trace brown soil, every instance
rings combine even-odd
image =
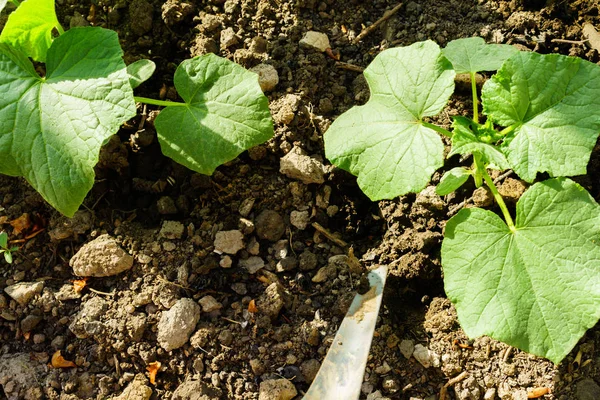
[[[367,267],[385,262],[392,267],[363,385],[363,398],[416,399],[437,399],[443,385],[450,379],[467,372],[449,391],[447,399],[524,399],[531,388],[549,388],[543,399],[592,399],[600,376],[600,328],[592,328],[559,366],[484,337],[471,341],[462,333],[453,308],[444,297],[439,254],[444,224],[462,205],[475,203],[472,186],[442,200],[430,191],[372,204],[358,189],[352,175],[332,169],[323,185],[301,183],[279,173],[279,160],[296,146],[325,163],[321,136],[333,120],[347,109],[368,99],[368,89],[361,73],[341,68],[328,55],[298,45],[306,30],[324,32],[343,62],[365,67],[382,49],[432,38],[442,46],[452,39],[478,35],[489,41],[519,45],[522,49],[576,55],[597,63],[600,55],[584,44],[556,42],[552,39],[580,41],[582,23],[600,24],[598,1],[479,0],[407,1],[398,13],[356,45],[350,40],[396,5],[396,1],[317,0],[92,1],[59,0],[58,12],[65,27],[92,23],[118,31],[128,63],[146,57],[156,62],[158,69],[153,78],[138,89],[139,96],[177,98],[172,79],[176,66],[186,58],[212,51],[250,68],[264,62],[278,69],[279,85],[268,94],[275,122],[275,138],[219,168],[211,178],[193,173],[162,156],[152,125],[152,108],[143,133],[136,130],[143,111],[104,147],[95,185],[76,219],[68,221],[51,208],[23,180],[0,176],[0,227],[13,239],[23,239],[7,222],[27,214],[46,231],[24,242],[10,265],[0,262],[0,290],[17,282],[44,282],[43,291],[24,306],[0,293],[0,360],[10,360],[11,367],[0,371],[0,397],[12,399],[149,399],[257,399],[261,382],[282,377],[291,379],[301,399],[325,354]],[[107,232],[135,259],[133,268],[116,276],[90,279],[80,294],[72,290],[73,271],[68,262],[81,246]],[[202,314],[190,340],[182,347],[167,352],[157,340],[158,320],[181,298],[201,299],[212,295],[222,307]],[[347,265],[348,248],[331,241],[310,225],[303,230],[290,223],[291,211],[307,211],[311,219],[351,245],[364,270],[357,272]],[[231,269],[225,255],[213,252],[216,232],[240,229],[246,247],[231,257]],[[433,354],[430,368],[402,355],[400,345],[411,343],[425,345]],[[597,180],[600,152],[594,152],[588,176],[578,179],[598,200],[600,193]],[[458,95],[449,105],[438,122],[449,124],[449,116],[469,113],[471,101]],[[56,369],[46,366],[57,349],[77,368]],[[168,220],[181,222],[184,231],[168,236],[158,234]],[[242,266],[252,257],[260,257],[266,265],[255,275]],[[238,43],[221,47],[222,32],[232,29]],[[149,364],[162,363],[154,384],[147,382]],[[274,211],[267,234],[259,234],[266,210]],[[522,189],[521,182],[507,178],[506,191]],[[431,184],[436,184],[444,171],[437,172]],[[24,374],[31,379],[20,383],[16,377]]]

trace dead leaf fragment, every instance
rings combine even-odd
[[[86,287],[88,279],[90,278],[86,277],[85,278],[76,280],[72,280],[73,285],[75,293],[79,293]]]
[[[55,368],[67,368],[76,367],[76,365],[74,362],[66,360],[64,358],[61,354],[61,350],[57,350],[53,355],[51,359],[51,366]]]
[[[156,376],[159,370],[160,370],[161,364],[159,361],[157,361],[150,363],[146,368],[149,373],[149,380],[152,385],[155,385],[156,380]]]
[[[23,213],[21,216],[9,222],[10,224],[13,228],[13,232],[16,236],[27,230],[31,227],[32,224],[30,216],[28,213]]]
[[[550,393],[550,389],[546,387],[537,387],[539,388],[535,388],[528,390],[528,393],[527,398],[530,399],[535,399]]]
[[[258,312],[258,308],[256,307],[255,300],[253,299],[249,302],[248,307],[248,312],[252,313],[256,313]]]

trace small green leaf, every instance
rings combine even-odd
[[[488,143],[482,142],[478,136],[472,130],[477,129],[474,125],[475,123],[469,119],[464,117],[454,117],[453,122],[452,148],[448,156],[449,157],[456,154],[467,155],[475,152],[481,154],[484,162],[494,169],[508,169],[509,165],[503,153],[499,151],[496,147]]]
[[[469,337],[487,335],[531,353],[545,357],[557,363],[567,355],[587,329],[595,325],[600,316],[600,247],[598,240],[600,233],[600,207],[582,187],[570,180],[559,178],[535,184],[518,200],[514,233],[495,213],[477,208],[463,209],[447,223],[442,248],[442,260],[446,293],[456,307],[460,323]]]
[[[484,113],[497,124],[508,127],[515,126],[514,132],[507,137],[502,147],[511,167],[523,179],[531,183],[539,172],[547,172],[552,176],[561,176],[585,174],[590,155],[600,131],[600,66],[581,59],[554,54],[546,55],[530,52],[519,52],[507,60],[497,74],[484,85],[482,95]]]
[[[436,115],[443,109],[454,89],[454,79],[455,73],[450,64],[442,55],[438,45],[431,41],[416,43],[407,47],[389,49],[381,52],[365,70],[364,74],[371,91],[371,98],[365,105],[354,107],[336,119],[324,136],[326,157],[335,165],[357,176],[358,185],[370,199],[377,200],[422,190],[430,179],[433,172],[443,164],[443,144],[438,134],[421,122],[424,117]]]
[[[4,258],[7,263],[10,264],[14,261],[13,260],[12,253],[8,251],[6,251],[2,254],[4,254]]]
[[[73,28],[54,41],[48,52],[47,63],[47,75],[44,80],[38,76],[26,56],[6,44],[0,44],[0,105],[0,173],[16,176],[22,176],[53,206],[68,217],[73,215],[94,183],[94,167],[98,160],[100,148],[105,140],[116,132],[122,123],[135,115],[136,111],[133,95],[116,32],[99,28]]]
[[[8,245],[8,237],[7,233],[3,232],[1,232],[0,235],[0,248],[6,249]]]
[[[127,66],[127,71],[129,75],[129,81],[133,90],[151,77],[155,70],[156,66],[154,62],[150,60],[146,59],[140,59],[131,64]]]
[[[25,0],[19,6],[15,12],[11,13],[5,26],[0,36],[0,43],[7,43],[17,48],[36,61],[45,62],[47,53],[53,41],[53,30],[56,29],[62,33],[62,28],[57,19],[54,4],[54,0]]]
[[[467,73],[485,71],[493,71],[497,70],[502,66],[503,62],[518,51],[516,48],[510,45],[494,44],[486,44],[483,38],[477,37],[470,37],[451,41],[443,50],[443,54],[452,64],[457,73]]]
[[[456,167],[445,173],[442,177],[439,183],[436,188],[436,193],[440,196],[444,196],[449,194],[453,192],[463,185],[468,179],[471,175],[471,171],[466,169],[462,167]]]
[[[177,162],[193,170],[206,175],[211,175],[218,166],[233,159],[245,150],[269,139],[273,136],[273,125],[267,99],[259,87],[257,75],[230,61],[212,54],[208,54],[183,61],[175,72],[174,83],[179,94],[185,102],[168,106],[156,117],[155,124],[158,137],[163,153]]]

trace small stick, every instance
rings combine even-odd
[[[354,44],[358,43],[361,40],[367,35],[377,28],[386,21],[392,16],[399,11],[403,4],[402,2],[401,2],[388,12],[385,12],[383,17],[382,17],[374,23],[368,27],[362,30],[360,34],[353,40]]]
[[[325,228],[320,225],[319,223],[313,221],[312,225],[314,228],[336,244],[342,247],[348,247],[348,244],[342,240],[336,237]]]
[[[494,184],[497,184],[514,173],[512,172],[514,171],[510,170],[502,174],[495,179],[493,180]]]
[[[364,68],[356,65],[340,61],[336,61],[336,65],[338,68],[361,73],[364,71]]]
[[[451,379],[445,384],[444,385],[440,391],[440,393],[439,400],[444,400],[446,399],[448,387],[452,386],[459,382],[463,380],[468,376],[468,372],[467,371],[463,371],[462,373],[455,377]]]
[[[110,296],[114,296],[115,294],[114,292],[112,293],[103,292],[98,290],[96,290],[92,288],[88,287],[89,290],[94,293],[101,295]]]
[[[552,38],[551,42],[556,43],[562,43],[571,44],[580,45],[584,44],[589,41],[588,39],[580,40],[579,41],[562,39],[555,39],[557,38],[553,39]]]
[[[505,352],[503,358],[503,363],[507,363],[507,361],[511,353],[513,348],[512,347],[508,347]]]

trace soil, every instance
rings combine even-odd
[[[470,187],[441,199],[430,188],[418,194],[373,204],[360,192],[352,175],[326,166],[325,183],[304,183],[279,172],[281,157],[297,149],[326,165],[321,137],[333,120],[352,106],[366,102],[370,94],[361,73],[339,67],[334,58],[298,43],[310,29],[327,34],[333,51],[343,62],[364,68],[381,50],[431,38],[443,46],[452,39],[477,35],[491,42],[514,44],[522,49],[573,55],[598,63],[599,53],[582,42],[581,28],[585,21],[600,27],[599,4],[594,0],[565,1],[551,0],[407,1],[397,13],[355,45],[351,40],[398,4],[391,0],[358,1],[308,0],[226,0],[184,1],[58,0],[57,8],[64,27],[94,24],[118,31],[128,63],[147,57],[158,65],[154,77],[137,90],[141,96],[176,99],[172,76],[181,60],[212,51],[250,68],[265,62],[277,69],[279,82],[268,94],[275,122],[275,137],[218,169],[211,177],[195,174],[162,156],[152,124],[156,109],[145,107],[103,148],[94,186],[80,211],[69,221],[48,206],[23,180],[0,175],[0,228],[21,246],[12,265],[1,263],[0,290],[21,282],[33,295],[20,303],[0,293],[0,397],[10,399],[259,399],[299,399],[308,388],[366,271],[375,264],[390,264],[391,271],[362,389],[362,399],[438,399],[444,385],[453,377],[446,399],[526,399],[529,390],[548,388],[543,399],[600,399],[600,327],[592,328],[559,366],[485,337],[469,341],[460,328],[453,307],[444,297],[439,254],[444,222],[464,205],[485,204],[490,195]],[[77,252],[80,268],[105,267],[108,257],[87,243],[107,242],[120,263],[119,274],[80,280],[69,263]],[[589,166],[589,174],[577,180],[599,200],[600,151],[595,151]],[[459,93],[437,121],[449,125],[449,116],[469,113],[471,100]],[[517,199],[525,185],[514,177],[501,177],[506,196]],[[50,360],[58,352],[75,366],[55,368]],[[425,365],[410,356],[415,345],[425,347]],[[339,240],[333,240],[312,224],[317,223]],[[431,183],[436,184],[444,171],[437,172]],[[446,169],[462,162],[452,158]],[[150,371],[161,363],[154,380]],[[9,224],[19,218],[23,227]],[[86,285],[79,293],[73,285]]]

